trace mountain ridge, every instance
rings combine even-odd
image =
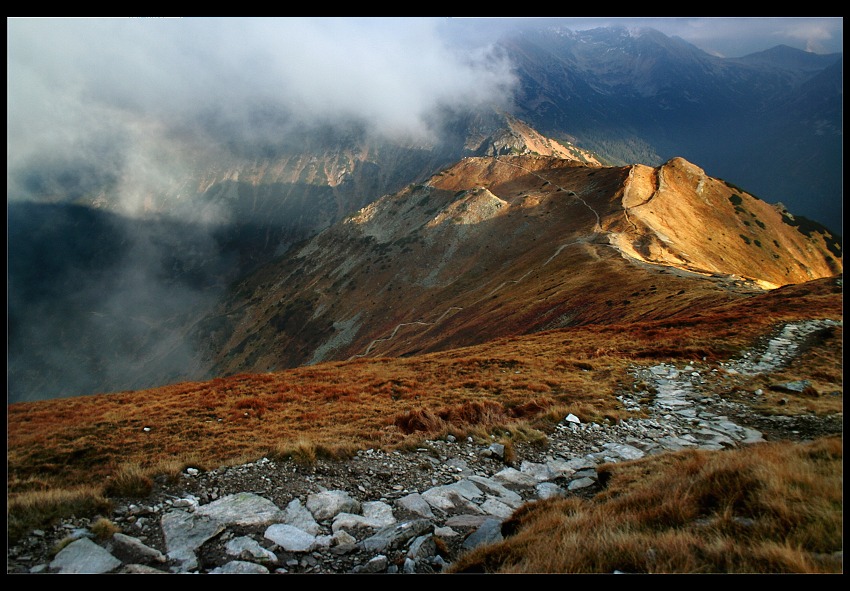
[[[676,158],[656,169],[643,166],[606,167],[590,152],[546,138],[522,121],[504,113],[500,129],[484,121],[467,139],[465,149],[470,155],[423,182],[373,201],[333,226],[330,222],[347,210],[329,213],[318,236],[299,244],[300,234],[286,234],[268,224],[276,214],[256,209],[257,221],[218,226],[214,239],[188,226],[169,236],[167,217],[159,226],[139,227],[120,238],[129,261],[138,260],[139,267],[116,272],[116,286],[153,282],[139,292],[163,293],[162,302],[175,302],[161,319],[155,311],[163,306],[150,298],[129,300],[147,313],[119,312],[120,300],[98,301],[99,289],[83,288],[91,308],[74,324],[73,315],[52,319],[62,292],[49,290],[31,301],[12,299],[11,326],[24,327],[18,308],[33,309],[40,321],[64,325],[76,338],[64,359],[88,355],[73,367],[98,391],[153,386],[156,379],[177,380],[252,370],[261,371],[360,355],[401,355],[478,342],[493,336],[490,319],[503,315],[500,335],[632,316],[622,292],[596,286],[590,278],[604,269],[634,293],[648,293],[649,277],[628,276],[635,265],[650,265],[639,271],[672,269],[683,278],[704,277],[733,291],[748,283],[768,288],[841,271],[839,239],[722,181],[709,178],[701,168]],[[27,348],[13,338],[10,380],[17,387],[44,388],[56,356],[35,374],[24,365],[24,358],[40,348],[39,331],[29,333]],[[247,175],[221,168],[217,178],[256,185],[251,194],[220,181],[214,183],[217,199],[237,198],[257,207],[263,175],[280,174],[263,165]],[[132,354],[136,362],[116,365],[95,352],[103,330],[114,334],[123,313],[132,320],[123,330],[127,342],[115,341],[114,352]],[[318,255],[317,261],[338,260],[312,287],[285,278],[316,274],[318,266],[304,262]],[[703,217],[722,234],[736,226],[732,242],[698,238]],[[703,203],[706,185],[729,194],[692,211],[675,205]],[[137,255],[151,252],[150,243],[171,268],[166,274]],[[104,366],[110,375],[128,372],[119,382],[100,382]],[[810,247],[829,252],[822,261],[805,257]],[[781,250],[792,248],[801,260],[788,265]],[[687,222],[688,230],[671,231],[669,217]],[[253,268],[253,278],[230,286],[226,283]],[[168,375],[145,371],[139,360],[151,367],[169,367]],[[770,234],[774,228],[795,229],[781,237]],[[656,306],[655,314],[676,312],[665,304]],[[14,269],[27,271],[27,262],[15,260]],[[446,303],[436,309],[428,300],[435,297]],[[690,288],[688,282],[671,289],[673,293]],[[552,269],[559,278],[540,279]],[[75,395],[71,381],[64,395]],[[621,268],[623,255],[633,262]]]
[[[218,277],[214,281],[253,271],[382,196],[412,185],[421,185],[433,174],[467,156],[549,153],[585,163],[617,163],[618,156],[633,156],[619,165],[641,164],[656,167],[679,155],[709,171],[718,170],[718,148],[730,179],[756,193],[786,204],[789,216],[780,219],[841,219],[821,206],[823,195],[840,194],[840,178],[830,172],[841,166],[840,66],[816,72],[812,60],[804,73],[791,59],[785,68],[739,64],[715,57],[656,32],[636,35],[600,30],[591,34],[573,33],[548,46],[545,35],[527,35],[523,42],[499,41],[513,54],[521,87],[515,105],[509,112],[481,114],[448,113],[429,139],[379,140],[354,120],[340,126],[302,126],[287,116],[264,110],[253,113],[244,130],[229,119],[208,115],[166,134],[168,141],[154,151],[145,136],[140,162],[154,165],[160,156],[169,161],[150,180],[139,174],[115,175],[122,144],[95,146],[105,169],[83,167],[73,158],[15,171],[10,175],[10,195],[35,191],[41,199],[60,200],[62,189],[77,202],[131,215],[140,231],[127,232],[128,257],[120,284],[148,287],[152,294],[168,294],[177,276]],[[122,302],[99,291],[103,284],[83,273],[66,290],[73,301],[93,303],[73,329],[91,355],[82,356],[68,333],[56,332],[67,320],[27,309],[28,301],[13,295],[16,308],[9,311],[14,323],[26,317],[38,339],[18,349],[60,372],[85,368],[85,384],[94,376],[99,390],[151,384],[152,375],[138,368],[132,381],[117,383],[99,378],[108,362],[95,350],[100,333],[96,314],[108,304],[120,307],[137,306],[138,297]],[[146,315],[161,326],[174,326],[174,308],[156,303],[185,302],[174,337],[184,343],[189,326],[202,322],[220,333],[224,324],[202,320],[205,304],[190,304],[193,293],[206,303],[209,298],[190,287],[173,296],[146,298]],[[192,230],[187,241],[163,236],[149,218],[184,218],[210,230],[208,238]],[[38,379],[26,397],[74,393],[74,381],[45,390],[41,369],[25,368]],[[768,247],[753,220],[736,211],[735,224],[751,223],[738,234]],[[773,155],[778,155],[783,173],[794,171],[780,192],[759,191],[779,177]],[[652,251],[688,264],[666,248],[656,219]],[[128,352],[128,371],[138,358],[150,359],[150,352],[122,344],[113,350]],[[154,120],[132,122],[149,131],[163,130]],[[346,323],[337,331],[325,324],[316,331],[344,335]],[[609,49],[611,56],[594,66],[597,53]],[[47,310],[58,310],[68,304],[57,297]],[[503,276],[497,284],[515,285],[516,277]],[[387,330],[413,320],[399,317]],[[28,361],[16,357],[12,367],[26,366]],[[351,323],[356,314],[330,322]],[[776,286],[785,280],[775,277],[767,281]],[[766,110],[752,117],[753,105]],[[829,246],[840,254],[836,241]]]
[[[703,292],[707,302],[732,296],[736,285],[754,291],[841,273],[840,246],[826,229],[799,231],[790,215],[716,179],[681,158],[658,167],[604,167],[530,154],[522,156],[468,157],[422,184],[383,197],[241,283],[235,298],[216,312],[221,340],[209,339],[207,351],[216,361],[212,374],[257,371],[362,355],[405,355],[482,342],[494,337],[556,327],[625,319],[648,314],[645,307],[632,309],[622,290],[643,292],[649,303],[687,289]],[[650,316],[676,313],[676,308],[658,302]],[[657,285],[660,272],[670,273],[663,289]]]

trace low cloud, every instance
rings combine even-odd
[[[190,19],[11,19],[7,21],[7,191],[10,221],[10,400],[83,394],[106,389],[151,386],[158,380],[199,377],[198,358],[190,337],[177,330],[212,307],[240,268],[239,244],[227,230],[233,211],[225,203],[195,198],[216,175],[242,158],[265,154],[264,149],[321,144],[321,138],[372,135],[415,144],[434,141],[446,114],[508,105],[514,80],[510,65],[484,43],[461,50],[448,46],[433,19]],[[67,205],[78,203],[108,210],[96,212]]]
[[[8,22],[8,62],[7,165],[11,198],[27,191],[15,174],[35,161],[66,162],[69,169],[82,170],[92,161],[102,176],[116,180],[150,170],[154,185],[174,183],[187,135],[226,131],[242,142],[261,141],[307,127],[354,123],[370,133],[417,142],[431,138],[441,112],[507,105],[514,80],[509,64],[485,45],[460,52],[449,48],[439,33],[436,19],[192,18],[187,19],[13,19]],[[137,178],[130,179],[134,194],[126,194],[125,214],[140,208]],[[167,164],[162,171],[152,171],[151,154],[164,153],[158,160]]]

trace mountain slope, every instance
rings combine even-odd
[[[836,241],[825,229],[801,231],[790,215],[706,175],[697,167],[678,158],[658,168],[589,166],[557,158],[528,155],[467,158],[420,184],[380,199],[241,282],[232,299],[194,328],[197,340],[205,339],[210,375],[275,369],[356,356],[407,355],[484,342],[493,338],[569,326],[666,318],[691,308],[728,302],[757,290],[841,273],[842,265]]]
[[[594,155],[575,146],[550,140],[510,115],[494,113],[456,116],[439,137],[427,142],[378,140],[359,129],[318,129],[274,137],[275,120],[269,119],[269,140],[252,145],[239,141],[237,130],[221,129],[206,139],[176,132],[163,143],[163,154],[171,164],[167,173],[151,162],[148,177],[135,170],[129,178],[105,180],[102,174],[69,185],[74,165],[10,172],[9,237],[9,401],[19,401],[152,386],[206,375],[185,332],[225,297],[230,283],[383,195],[430,175],[465,155],[542,153],[593,164]],[[17,201],[27,194],[33,201]]]
[[[812,235],[797,231],[784,232],[782,226],[793,223],[793,217],[781,207],[772,206],[721,181],[707,177],[702,169],[679,157],[655,169],[639,165],[632,167],[622,200],[627,224],[615,223],[609,228],[621,230],[613,241],[625,252],[638,259],[667,264],[703,273],[733,274],[753,280],[767,288],[775,288],[788,283],[798,283],[841,273],[841,246],[833,236],[824,230]]]
[[[80,506],[104,490],[150,491],[150,477],[182,488],[188,482],[182,471],[189,466],[209,470],[266,456],[296,460],[286,468],[292,477],[306,477],[312,484],[328,486],[327,474],[297,460],[388,446],[430,447],[422,438],[471,434],[489,446],[492,434],[505,442],[521,443],[529,433],[514,421],[528,422],[548,432],[568,414],[621,429],[629,438],[635,435],[624,422],[646,417],[640,407],[655,403],[654,388],[634,374],[635,366],[647,368],[658,363],[700,367],[701,403],[734,416],[764,415],[754,428],[786,438],[815,437],[841,430],[842,280],[823,279],[732,300],[719,306],[686,307],[682,314],[662,320],[581,326],[491,341],[482,345],[404,358],[361,359],[292,369],[284,372],[241,375],[204,382],[186,382],[143,391],[9,404],[8,487],[20,518],[34,517],[41,528],[55,516],[100,511],[103,501]],[[776,329],[788,323],[829,318],[839,322],[814,324],[833,327],[783,340]],[[741,364],[732,361],[774,367],[765,374],[739,374],[728,370]],[[345,469],[345,489],[356,486],[366,472]],[[807,379],[812,389],[789,393],[781,384]],[[795,358],[791,365],[777,369],[775,365],[787,354]],[[208,493],[228,494],[221,480]],[[379,471],[380,491],[387,493],[387,481]],[[785,340],[778,357],[772,341]],[[230,472],[241,486],[241,469]],[[685,304],[688,293],[671,296]],[[766,354],[749,357],[754,347]]]
[[[500,41],[520,80],[512,114],[441,113],[430,137],[379,139],[356,122],[307,126],[284,114],[259,106],[237,121],[207,111],[172,127],[150,115],[121,114],[131,134],[120,139],[107,135],[60,156],[37,152],[16,158],[8,174],[10,237],[9,243],[10,401],[148,386],[208,375],[213,352],[201,327],[212,329],[215,344],[231,329],[222,302],[230,280],[263,268],[278,256],[385,195],[419,183],[464,157],[517,155],[534,152],[586,163],[659,165],[677,155],[699,164],[711,177],[720,175],[771,201],[781,200],[792,213],[779,219],[809,231],[809,217],[838,229],[842,210],[842,73],[840,56],[816,56],[782,48],[734,60],[715,59],[683,41],[649,30],[601,29],[579,32],[545,30]],[[349,337],[345,322],[354,328],[357,309],[305,331],[311,344],[269,361],[270,368],[299,362],[323,358]],[[727,271],[707,254],[694,255],[696,244],[662,254],[665,231],[655,224],[651,257],[626,238],[614,240],[623,250],[711,273]],[[768,255],[771,241],[757,225],[767,216],[744,203],[735,218],[739,235],[763,245],[753,255]],[[102,244],[65,252],[43,248],[68,226],[74,238],[120,244],[121,260],[102,256]],[[489,287],[508,294],[522,274],[491,270]],[[778,274],[781,261],[763,263],[778,273],[762,280],[777,286],[794,277],[795,265]],[[391,333],[399,323],[428,321],[404,313],[384,322]],[[643,233],[649,207],[628,212]],[[605,231],[628,235],[631,227],[611,220]],[[205,353],[200,358],[186,336],[192,327]],[[553,254],[540,251],[517,265],[548,259]],[[444,254],[423,251],[427,264]],[[98,214],[81,215],[78,206],[98,209]],[[498,219],[484,224],[498,237]],[[18,206],[18,200],[34,201],[44,207]],[[592,147],[598,156],[576,146]]]

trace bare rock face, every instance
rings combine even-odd
[[[511,133],[502,132],[502,137],[509,136],[514,141],[505,141],[502,149],[489,155],[495,156],[499,155],[522,154],[532,153],[547,156],[552,156],[592,166],[602,166],[594,153],[568,143],[564,144],[542,135],[532,128],[518,119],[508,116],[506,119]]]

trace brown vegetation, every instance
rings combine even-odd
[[[631,386],[631,365],[662,360],[721,360],[737,354],[784,321],[817,317],[842,318],[841,287],[833,280],[822,280],[789,287],[713,308],[700,307],[664,320],[568,328],[500,339],[481,345],[406,358],[380,358],[328,363],[267,374],[243,374],[201,382],[182,383],[149,390],[8,405],[8,515],[10,537],[62,516],[103,513],[111,497],[144,496],[155,474],[173,476],[188,466],[209,468],[252,460],[265,455],[309,463],[320,457],[343,457],[365,447],[403,448],[449,432],[474,436],[495,435],[512,452],[512,442],[540,439],[550,427],[571,412],[585,421],[613,421],[630,416],[615,396]],[[808,354],[807,375],[817,375],[816,391],[841,390],[840,355],[827,353],[841,348],[841,329],[822,336]],[[824,398],[824,406],[787,405],[783,412],[836,412],[841,396]],[[732,556],[728,569],[746,568],[744,562]],[[644,560],[636,560],[620,567],[647,568]],[[796,375],[792,366],[784,374],[790,379]],[[665,568],[684,566],[671,561]],[[819,400],[809,395],[797,399]]]
[[[452,567],[451,572],[528,573],[834,573],[842,572],[842,471],[842,437],[832,437],[804,444],[787,442],[764,444],[743,450],[716,452],[687,451],[601,467],[600,474],[607,482],[605,490],[593,499],[558,498],[527,505],[504,524],[507,540],[462,556]]]

